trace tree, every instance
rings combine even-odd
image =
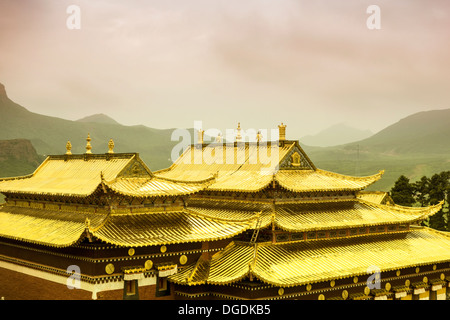
[[[413,196],[418,203],[423,207],[428,205],[429,203],[429,196],[428,196],[430,188],[430,180],[425,176],[423,176],[420,180],[413,183]]]
[[[390,192],[390,195],[392,199],[396,204],[404,206],[411,206],[416,202],[413,196],[414,192],[414,188],[409,179],[405,175],[401,175],[395,183],[393,187]]]

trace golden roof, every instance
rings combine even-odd
[[[132,196],[159,196],[194,193],[204,188],[208,180],[189,183],[183,182],[174,182],[168,179],[155,177],[137,154],[124,154],[111,153],[107,154],[66,155],[58,156],[49,156],[36,170],[33,174],[21,177],[0,179],[0,193],[47,194],[63,196],[79,196],[84,197],[93,194],[102,184],[119,193]]]
[[[136,247],[187,242],[210,241],[232,237],[252,227],[256,219],[256,215],[249,217],[245,220],[234,221],[227,219],[211,219],[203,214],[181,208],[171,211],[158,208],[159,211],[143,208],[134,210],[135,212],[112,211],[89,207],[78,207],[77,211],[75,207],[65,206],[59,209],[55,204],[50,207],[26,207],[26,202],[21,206],[14,206],[6,205],[0,206],[0,237],[8,238],[33,243],[58,247],[66,247],[74,244],[90,235],[104,242],[120,246],[132,246]]]
[[[240,242],[234,242],[227,246],[224,250],[213,255],[209,262],[202,261],[200,268],[195,264],[189,265],[178,273],[168,278],[175,283],[187,285],[210,284],[218,284],[222,285],[232,283],[251,275],[266,283],[276,286],[286,287],[309,284],[360,275],[368,275],[367,271],[370,266],[376,266],[381,272],[426,264],[450,261],[450,234],[427,228],[417,228],[412,231],[401,233],[376,235],[352,238],[332,239],[320,241],[308,241],[280,244],[260,243],[255,246]]]
[[[74,244],[82,239],[87,226],[86,219],[89,219],[88,227],[94,228],[100,225],[106,217],[106,214],[98,214],[87,211],[81,212],[69,207],[61,209],[53,209],[49,208],[41,209],[29,207],[9,206],[0,206],[0,236],[6,238],[32,243],[57,247],[66,247]]]
[[[380,225],[410,223],[423,220],[439,211],[444,203],[428,207],[405,207],[394,205],[387,205],[377,204],[357,199],[331,200],[315,200],[298,202],[277,202],[273,203],[237,201],[220,201],[209,199],[193,198],[189,201],[188,208],[199,212],[212,219],[232,219],[236,221],[249,219],[260,212],[261,228],[265,228],[272,224],[284,231],[299,232]]]
[[[222,191],[253,192],[259,191],[270,185],[275,181],[288,190],[297,192],[328,191],[361,190],[380,179],[384,171],[374,175],[365,177],[353,177],[334,173],[323,170],[317,169],[296,141],[286,141],[280,145],[273,142],[261,143],[215,143],[207,145],[191,145],[170,168],[154,172],[157,177],[169,178],[178,181],[194,181],[215,178],[206,188],[207,190]],[[296,158],[299,163],[293,163]]]

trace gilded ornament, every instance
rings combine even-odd
[[[436,270],[437,269],[437,265],[433,265],[433,270]]]
[[[129,256],[133,256],[135,253],[135,249],[134,248],[130,248],[128,251]]]
[[[113,139],[110,139],[109,143],[108,144],[108,150],[109,148],[108,153],[112,154],[113,152],[114,154],[114,150],[113,150],[115,145]]]
[[[114,272],[115,268],[113,264],[111,263],[110,263],[106,265],[105,270],[107,274],[112,274]]]
[[[410,280],[409,279],[405,281],[405,286],[410,286]]]
[[[344,300],[348,298],[348,294],[349,295],[347,290],[343,290],[342,293],[342,297]]]
[[[187,263],[188,259],[186,255],[182,255],[179,260],[181,265],[183,265]]]
[[[401,275],[401,271],[399,270],[397,270],[396,273],[397,276],[400,276]]]
[[[443,280],[445,279],[445,274],[443,273],[440,274],[440,279]]]
[[[162,247],[161,245],[160,251],[161,253],[165,253],[167,251],[167,247],[163,245]]]
[[[423,277],[423,281],[424,283],[428,283],[428,279],[425,275],[425,277]]]
[[[387,291],[390,291],[391,287],[391,285],[388,281],[388,283],[386,283],[385,288]]]
[[[333,280],[331,281],[330,282],[330,287],[334,287],[335,285],[335,281]]]
[[[418,273],[420,272],[420,268],[418,267],[416,267],[415,272]]]
[[[353,279],[353,281],[355,284],[358,283],[358,277],[355,276]]]
[[[308,291],[311,291],[312,287],[311,283],[310,285],[309,283],[306,287],[307,292]]]
[[[325,300],[325,296],[322,294],[321,293],[318,297],[318,300]]]
[[[90,135],[88,132],[88,137],[86,139],[87,142],[86,147],[86,154],[90,154],[92,153],[91,149],[92,151],[92,147],[90,142],[92,139],[91,140]]]
[[[144,265],[146,267],[144,268],[148,270],[152,269],[153,265],[153,264],[152,260],[147,260]]]
[[[371,290],[370,288],[366,286],[364,289],[364,293],[365,295],[369,295]]]
[[[284,288],[279,288],[278,293],[280,296],[284,294]]]
[[[72,149],[72,145],[70,141],[68,141],[66,145],[66,151],[67,149],[66,154],[66,155],[70,155],[72,154],[71,149]]]

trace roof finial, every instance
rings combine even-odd
[[[242,141],[242,137],[241,132],[240,121],[238,124],[236,139],[237,143],[238,142]]]
[[[215,141],[220,143],[221,141],[222,143],[222,137],[221,133],[218,133],[218,134]]]
[[[92,147],[90,142],[91,140],[90,135],[88,132],[88,137],[86,139],[87,143],[86,148],[86,152],[87,154],[91,154],[92,152],[91,153]]]
[[[114,153],[114,149],[113,151],[115,145],[113,139],[110,139],[108,145],[108,149],[109,147],[108,153],[110,154]]]
[[[262,139],[262,134],[260,130],[258,130],[256,137],[257,142],[260,142]]]
[[[71,149],[72,149],[72,145],[70,141],[68,141],[66,145],[66,151],[67,149],[66,154],[66,155],[70,155],[72,154]]]
[[[200,129],[198,131],[198,144],[203,144],[204,140],[204,130]]]
[[[285,140],[286,138],[286,124],[285,126],[282,122],[281,125],[278,126],[279,130],[279,138],[280,142],[281,140]]]

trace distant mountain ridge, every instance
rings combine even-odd
[[[101,114],[96,114],[82,118],[82,119],[77,120],[75,121],[82,122],[90,122],[101,123],[116,124],[120,125],[120,123],[108,116],[104,114],[100,113]]]
[[[152,170],[166,168],[172,164],[170,157],[172,148],[180,141],[171,141],[172,129],[154,129],[142,125],[134,126],[125,126],[120,124],[108,117],[95,115],[77,121],[67,120],[55,117],[47,116],[31,112],[22,106],[14,102],[8,97],[4,86],[0,84],[0,140],[21,139],[29,139],[39,155],[62,154],[66,152],[66,141],[71,140],[73,153],[85,153],[86,139],[88,132],[92,139],[92,153],[104,153],[108,151],[108,140],[113,139],[115,143],[115,152],[138,152],[142,158]],[[87,122],[86,120],[98,120]]]
[[[361,130],[350,126],[343,123],[339,123],[319,132],[318,134],[314,135],[308,135],[301,138],[300,141],[307,145],[314,146],[326,147],[340,145],[352,142],[361,140],[369,137],[374,134],[369,130]]]

